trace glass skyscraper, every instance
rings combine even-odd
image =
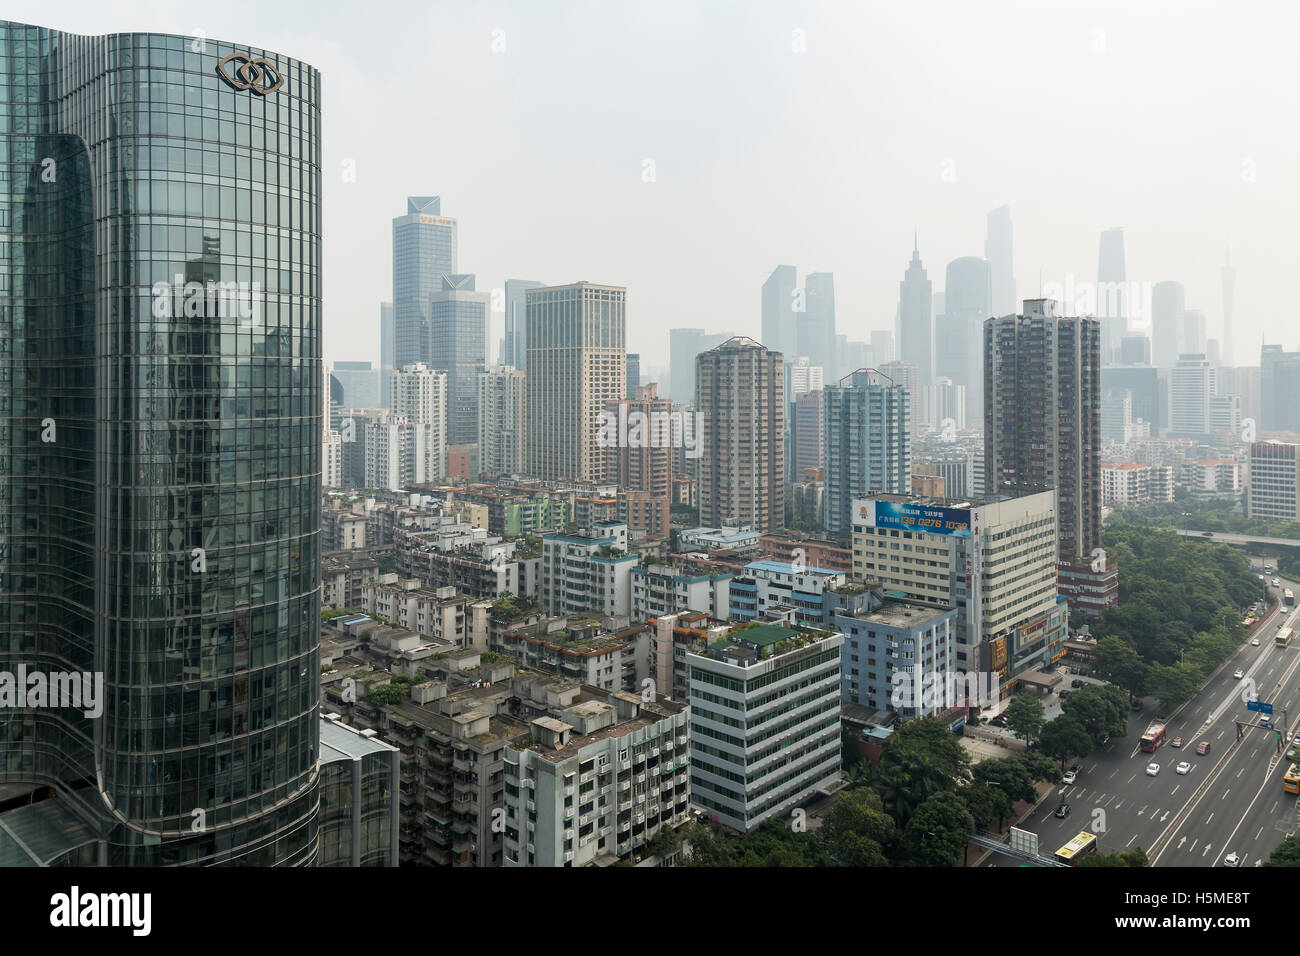
[[[319,73],[304,63],[266,51],[191,37],[139,34],[84,36],[0,21],[0,572],[0,672],[85,676],[86,689],[102,677],[101,710],[33,704],[0,707],[0,783],[41,794],[84,825],[47,862],[63,862],[90,847],[101,865],[308,865],[316,859],[319,663],[319,500],[321,460],[320,149]]]
[[[478,374],[486,370],[489,295],[475,291],[475,276],[447,274],[441,277],[440,289],[429,297],[430,337],[430,367],[447,373],[446,435],[448,444],[472,443],[478,441]]]
[[[442,276],[457,273],[457,222],[440,214],[440,196],[408,197],[407,215],[393,219],[393,295],[396,370],[418,363],[436,365],[431,343],[430,297],[443,290]]]

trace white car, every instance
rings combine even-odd
[[[1227,867],[1238,867],[1240,862],[1239,856],[1235,852],[1229,854],[1224,858],[1223,865]]]
[[[1236,679],[1241,679],[1244,677],[1244,673],[1242,669],[1238,669],[1234,671],[1233,676]]]
[[[1260,646],[1260,641],[1257,637],[1251,640],[1251,646]]]
[[[1063,776],[1061,781],[1065,784],[1073,784],[1077,779],[1077,772],[1073,770],[1068,770]]]
[[[1176,773],[1180,775],[1185,775],[1191,770],[1191,764],[1185,761],[1179,763],[1176,768]]]
[[[1146,770],[1146,774],[1150,776],[1156,776],[1160,770],[1160,765],[1154,762],[1147,765]]]

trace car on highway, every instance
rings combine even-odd
[[[1207,755],[1210,751],[1210,742],[1206,740],[1202,740],[1198,745],[1195,752],[1199,755]]]
[[[1236,679],[1242,679],[1244,676],[1244,671],[1239,668],[1234,671],[1233,676]]]
[[[1215,533],[1211,532],[1207,531],[1208,532],[1201,532],[1202,536],[1207,537],[1213,537]]]
[[[1256,637],[1250,642],[1252,646],[1260,646],[1260,640]]]
[[[1275,588],[1281,587],[1281,580],[1277,577],[1272,578],[1272,583]]]
[[[1229,854],[1224,858],[1223,865],[1227,867],[1238,867],[1240,862],[1240,857],[1234,852]]]
[[[1061,781],[1065,784],[1074,784],[1077,779],[1077,770],[1071,769],[1064,774]]]
[[[1184,761],[1178,764],[1176,768],[1176,773],[1180,775],[1185,775],[1191,770],[1191,763]]]
[[[1146,774],[1150,776],[1157,776],[1160,770],[1160,764],[1152,762],[1148,764],[1146,768]]]
[[[1181,748],[1183,745],[1183,738],[1180,736],[1175,736],[1170,743],[1171,748]]]
[[[1070,813],[1071,809],[1070,804],[1062,803],[1055,810],[1054,815],[1056,818],[1063,819]]]

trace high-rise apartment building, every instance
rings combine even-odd
[[[544,283],[539,281],[510,279],[505,281],[504,286],[505,328],[503,346],[500,364],[527,371],[526,306],[526,289],[543,287]]]
[[[919,388],[927,388],[932,384],[934,375],[934,352],[932,310],[932,284],[921,261],[914,236],[914,251],[900,286],[898,338],[900,360],[917,366]]]
[[[525,406],[526,380],[524,372],[507,366],[498,366],[478,374],[478,419],[480,471],[483,475],[496,477],[518,475],[523,471],[523,455],[525,443]]]
[[[367,423],[365,434],[366,487],[402,490],[409,484],[440,482],[446,475],[447,374],[416,363],[392,374],[390,384],[393,412],[381,419]]]
[[[1099,319],[1057,316],[1053,299],[1025,300],[1023,315],[990,319],[985,326],[985,486],[987,493],[1022,495],[1055,490],[1062,592],[1071,596],[1071,608],[1094,614],[1097,600],[1113,603],[1118,595],[1114,563],[1099,562],[1093,551],[1101,545],[1101,323]]]
[[[550,480],[602,481],[606,458],[598,440],[601,414],[609,403],[622,399],[626,391],[626,288],[580,282],[569,285],[537,288],[526,290],[528,365],[526,380],[525,470],[533,477]]]
[[[0,321],[0,673],[37,675],[92,692],[98,701],[51,708],[18,701],[0,708],[0,787],[44,808],[40,840],[16,841],[0,813],[6,846],[34,866],[302,865],[317,862],[318,845],[320,564],[319,509],[324,402],[321,357],[321,126],[319,73],[306,63],[266,50],[209,39],[196,50],[193,37],[138,33],[85,36],[0,20],[0,261],[4,292]],[[250,59],[258,64],[253,81],[231,78]],[[186,295],[189,282],[202,284],[205,295]]]
[[[851,528],[853,502],[855,498],[877,493],[909,494],[911,490],[911,436],[908,429],[909,391],[877,371],[863,369],[854,372],[823,392],[825,404],[824,417],[825,455],[824,526],[829,534],[847,534]]]
[[[433,295],[442,290],[442,276],[457,273],[457,221],[441,215],[439,197],[433,196],[408,197],[406,214],[393,219],[393,300],[395,335],[394,367],[399,368],[422,362],[433,368],[435,359],[432,349],[430,302]]]
[[[1300,520],[1300,470],[1297,459],[1298,444],[1276,441],[1252,442],[1250,449],[1249,474],[1247,494],[1248,516],[1291,521]]]
[[[447,442],[452,445],[477,442],[477,394],[479,373],[486,369],[489,295],[475,291],[475,277],[471,275],[446,274],[441,277],[440,288],[429,296],[430,359],[426,362],[430,368],[445,372],[447,376]]]
[[[784,357],[747,337],[735,337],[696,357],[696,406],[703,428],[698,465],[700,522],[713,527],[745,525],[762,533],[784,528],[785,405],[784,398]]]
[[[657,532],[667,536],[671,497],[673,446],[680,443],[683,418],[673,416],[672,400],[658,397],[657,382],[637,388],[633,398],[607,404],[603,441],[605,448],[605,480],[617,484],[623,496],[621,520],[625,520],[632,530]]]

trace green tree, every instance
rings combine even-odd
[[[1084,727],[1076,718],[1067,714],[1063,714],[1045,725],[1039,742],[1043,752],[1058,760],[1063,768],[1066,759],[1071,756],[1085,757],[1092,751],[1092,741]]]
[[[1079,863],[1079,867],[1148,867],[1150,864],[1146,855],[1141,847],[1134,847],[1133,849],[1115,854],[1108,854],[1096,853],[1085,856]]]
[[[1146,674],[1146,667],[1135,650],[1121,638],[1117,636],[1110,636],[1099,640],[1093,650],[1090,669],[1091,675],[1125,689],[1134,696],[1140,696],[1143,692]]]
[[[1157,663],[1152,665],[1148,678],[1149,692],[1159,700],[1162,712],[1167,713],[1189,700],[1199,691],[1200,682],[1196,668],[1187,664],[1168,666]]]
[[[871,776],[872,783],[899,826],[904,825],[916,807],[932,796],[951,791],[971,780],[970,757],[945,722],[936,718],[921,718],[904,723],[885,745],[877,769]]]
[[[860,787],[843,792],[840,798],[824,817],[819,833],[830,855],[842,865],[860,867],[888,866],[884,848],[895,839],[895,823],[885,811],[880,796],[870,788]]]
[[[1024,691],[1013,697],[1004,710],[1008,727],[1016,737],[1028,741],[1037,739],[1042,730],[1045,720],[1043,704],[1032,691]]]
[[[949,867],[956,865],[964,852],[974,828],[974,821],[959,797],[953,793],[943,793],[931,797],[919,805],[909,820],[904,833],[904,841],[912,866]]]
[[[1300,836],[1288,836],[1274,849],[1264,866],[1271,867],[1300,867]]]
[[[1126,733],[1129,708],[1128,696],[1125,691],[1112,685],[1089,685],[1073,692],[1062,704],[1063,712],[1076,718],[1094,739],[1104,733],[1119,736]]]

